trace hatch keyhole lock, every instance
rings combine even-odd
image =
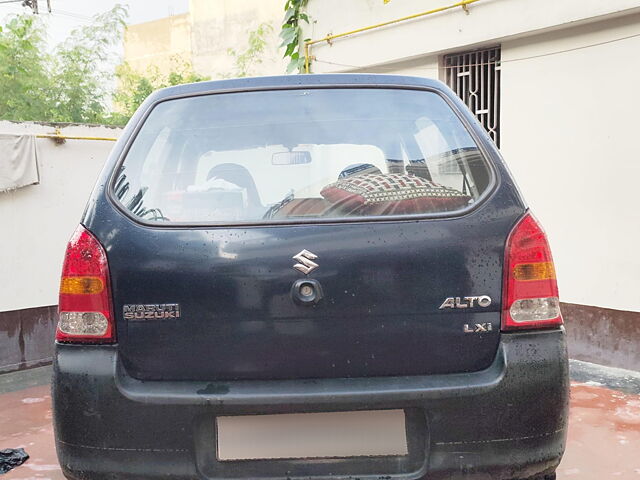
[[[291,294],[292,298],[296,304],[301,305],[309,306],[317,304],[322,299],[323,295],[322,287],[318,281],[314,279],[299,279],[292,284]]]

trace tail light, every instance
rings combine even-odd
[[[562,325],[563,321],[561,316],[555,270],[551,253],[545,233],[534,217],[528,212],[517,224],[510,233],[506,246],[503,297],[502,326],[503,330],[547,328]]]
[[[68,243],[63,266],[59,298],[59,319],[56,334],[56,340],[62,342],[105,343],[115,342],[115,329],[114,318],[111,304],[110,283],[107,259],[104,249],[93,235],[80,225],[76,230]]]

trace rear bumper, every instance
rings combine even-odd
[[[71,479],[156,478],[171,476],[175,478],[249,478],[340,477],[420,479],[461,478],[503,479],[522,478],[553,471],[558,464],[564,451],[568,408],[568,366],[564,330],[503,334],[498,354],[489,369],[474,373],[436,376],[283,381],[191,382],[142,382],[129,377],[118,360],[117,346],[58,345],[54,367],[53,398],[56,445],[61,466],[66,476]],[[218,462],[215,456],[215,417],[221,415],[386,409],[406,409],[410,455],[403,457],[302,461],[298,460]]]

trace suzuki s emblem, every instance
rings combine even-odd
[[[307,275],[312,271],[320,266],[312,260],[319,258],[314,254],[305,249],[296,255],[291,257],[299,263],[294,264],[293,268]]]

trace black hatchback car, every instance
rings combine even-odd
[[[567,356],[553,262],[545,234],[525,204],[493,143],[461,101],[440,82],[418,78],[370,75],[309,75],[215,81],[173,87],[153,93],[130,121],[105,166],[79,226],[68,245],[61,281],[53,391],[56,444],[61,466],[68,479],[352,479],[553,479],[565,446],[569,386]]]

